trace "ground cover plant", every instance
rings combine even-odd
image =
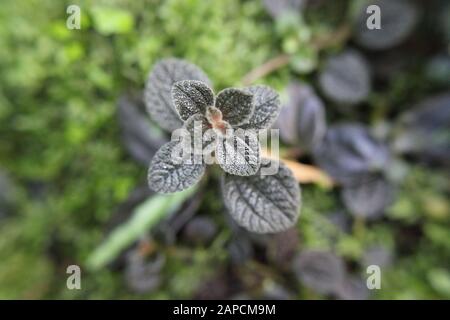
[[[0,125],[0,298],[52,299],[115,298],[178,298],[361,299],[450,298],[449,175],[450,7],[446,1],[382,0],[366,1],[176,0],[52,1],[48,0],[20,2],[5,0],[0,9]],[[225,162],[198,166],[177,187],[151,174],[167,146],[171,146],[172,132],[190,123],[192,116],[221,136],[223,129],[256,126],[256,131],[280,129],[279,158],[269,152],[273,142],[244,147],[255,161],[237,167]],[[186,67],[190,79],[178,79],[169,85],[149,80],[166,60]],[[385,27],[372,33],[365,29],[368,3],[380,6]],[[273,176],[259,176],[258,171],[276,161],[289,187],[269,189]],[[219,99],[232,88],[246,113],[234,119]],[[250,211],[243,200],[255,186],[267,192],[268,200],[253,202],[267,208]],[[81,290],[67,290],[67,266],[76,264],[82,269]],[[67,29],[67,5],[78,5],[81,10],[81,29]],[[370,290],[366,284],[371,264],[381,267],[381,289]],[[257,106],[272,100],[267,106],[270,121],[256,122]],[[198,87],[208,100],[186,99],[191,87]],[[245,213],[274,214],[266,224]],[[228,149],[214,146],[214,155],[226,155]],[[191,107],[201,110],[190,114]]]

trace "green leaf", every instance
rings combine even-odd
[[[130,245],[146,232],[156,225],[161,219],[175,212],[187,198],[193,194],[198,189],[194,187],[172,195],[155,195],[144,202],[136,208],[131,218],[125,223],[119,226],[114,230],[111,233],[101,245],[94,250],[87,260],[86,265],[92,271],[101,269],[109,263],[120,254],[120,252]]]

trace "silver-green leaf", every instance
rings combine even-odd
[[[182,122],[178,114],[172,101],[171,92],[173,83],[184,80],[198,80],[209,84],[210,82],[207,76],[199,67],[180,59],[172,58],[167,58],[159,61],[154,67],[147,80],[144,94],[144,98],[147,110],[154,121],[158,123],[163,129],[170,131],[174,130],[182,126]]]
[[[286,230],[294,225],[297,221],[300,211],[300,205],[301,199],[300,188],[291,171],[283,163],[278,163],[279,169],[277,173],[272,175],[262,175],[261,170],[272,166],[277,163],[273,161],[262,165],[260,171],[255,175],[247,177],[237,176],[225,174],[222,183],[222,189],[225,203],[231,215],[238,224],[251,232],[260,233],[274,233]]]
[[[248,121],[239,127],[246,129],[252,129],[259,130],[268,128],[274,123],[280,112],[281,105],[279,96],[277,92],[271,88],[267,86],[261,85],[256,85],[248,88],[247,87],[247,91],[253,95],[254,112]]]
[[[223,119],[233,126],[240,125],[248,121],[254,112],[253,95],[247,91],[235,88],[227,88],[218,93],[216,100],[215,106],[221,111],[223,115]]]
[[[202,153],[210,145],[211,150],[215,150],[215,145],[211,145],[216,143],[215,135],[216,135],[213,129],[211,129],[210,125],[205,116],[199,114],[195,114],[186,120],[183,127],[188,131],[191,136],[191,143],[193,148],[197,148],[201,147],[201,150],[193,149],[197,153]]]
[[[175,83],[172,88],[172,99],[176,109],[181,119],[185,122],[190,117],[196,114],[205,114],[207,107],[214,105],[214,94],[209,86],[204,82],[193,80],[184,80]]]
[[[244,135],[234,134],[230,136],[218,137],[216,148],[216,158],[219,164],[224,171],[232,175],[245,176],[253,175],[258,171],[260,164],[260,146],[256,134]]]
[[[183,159],[181,152],[180,141],[171,141],[162,146],[155,155],[151,162],[148,173],[148,179],[149,187],[153,190],[160,193],[174,193],[188,188],[198,182],[203,175],[205,170],[205,164],[202,162],[198,163],[193,160],[191,154],[187,159]],[[179,147],[179,150],[175,149]]]

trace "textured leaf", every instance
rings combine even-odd
[[[388,49],[401,43],[411,34],[418,20],[418,12],[417,8],[412,1],[406,0],[377,0],[373,1],[368,1],[366,5],[361,6],[355,25],[355,39],[357,43],[366,48],[370,49],[379,50]],[[372,30],[367,27],[367,20],[369,16],[367,13],[367,7],[370,5],[376,5],[380,7],[381,15],[381,28]]]
[[[261,175],[260,172],[252,176],[244,177],[225,174],[222,183],[222,188],[224,197],[224,201],[231,215],[238,224],[251,232],[260,233],[274,233],[286,230],[294,225],[298,219],[301,199],[300,188],[289,169],[280,162],[278,174],[272,175]],[[272,163],[261,165],[261,167],[269,167]]]
[[[387,146],[374,138],[364,126],[357,124],[341,124],[330,127],[326,134],[322,144],[314,150],[314,158],[317,164],[329,174],[338,182],[345,185],[354,185],[360,179],[365,177],[369,173],[374,173],[383,171],[389,162],[390,158],[390,154]]]
[[[204,157],[209,157],[213,153],[216,148],[217,142],[217,135],[207,120],[204,116],[199,114],[196,114],[192,116],[185,122],[184,127],[186,129],[190,132],[191,136],[191,146],[193,149],[195,156],[201,155]]]
[[[361,102],[366,99],[371,89],[370,71],[367,63],[363,57],[357,52],[353,50],[348,50],[338,55],[330,57],[327,61],[324,69],[319,76],[319,84],[324,94],[331,100],[337,103],[353,105]]]
[[[216,157],[219,164],[224,171],[233,175],[246,176],[252,175],[256,173],[260,164],[260,144],[255,133],[248,137],[235,134],[227,137],[218,137],[216,148]]]
[[[155,65],[146,82],[146,88],[144,93],[147,110],[155,122],[156,122],[164,129],[171,131],[181,127],[182,123],[172,101],[171,94],[172,87],[175,82],[186,80],[198,80],[204,82],[209,85],[210,81],[203,71],[196,66],[183,60],[171,58],[161,60]]]
[[[173,151],[179,143],[178,141],[172,141],[165,144],[155,155],[149,167],[148,178],[149,187],[153,190],[160,193],[171,193],[180,191],[186,189],[199,181],[204,173],[205,167],[204,163],[194,163],[191,158],[187,160],[180,158],[182,156]],[[177,156],[174,158],[173,152]],[[191,163],[185,163],[189,160]]]
[[[280,135],[284,142],[298,145],[303,149],[307,151],[312,149],[320,144],[326,132],[326,123],[324,106],[321,100],[309,85],[292,82],[288,88],[289,101],[282,108],[276,125],[280,131]]]
[[[303,8],[306,2],[305,0],[263,0],[264,6],[269,14],[274,18],[278,18],[287,13],[299,13],[300,9]]]
[[[214,105],[214,94],[209,86],[203,82],[194,80],[184,80],[175,83],[172,88],[172,99],[176,109],[181,119],[185,121],[194,114],[200,114],[204,115],[206,111],[206,107]]]
[[[223,115],[223,119],[229,123],[233,126],[236,126],[244,123],[249,120],[252,115],[254,111],[253,96],[252,94],[244,90],[233,88],[227,88],[218,93],[215,106],[221,111]]]
[[[310,250],[301,252],[296,258],[293,264],[293,271],[302,284],[312,289],[321,294],[329,294],[334,292],[337,290],[344,279],[345,273],[345,269],[343,260],[330,252]]]
[[[118,106],[118,118],[123,142],[125,147],[133,158],[140,163],[147,166],[149,162],[160,147],[168,141],[161,130],[148,121],[146,114],[142,111],[145,107],[141,98],[124,95],[119,99]]]
[[[369,219],[375,219],[381,216],[388,205],[390,205],[393,199],[393,186],[382,177],[376,177],[368,176],[356,184],[345,186],[342,191],[342,198],[343,202],[351,214],[355,216],[360,216]]]
[[[274,122],[278,116],[280,111],[280,99],[278,93],[270,87],[262,85],[256,85],[245,89],[253,95],[254,111],[251,118],[242,125],[240,127],[244,129],[252,129],[256,130],[269,128]]]

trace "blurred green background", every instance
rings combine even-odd
[[[209,215],[220,225],[220,233],[210,246],[187,246],[182,243],[168,249],[166,265],[161,272],[163,283],[157,290],[144,294],[137,294],[128,288],[121,268],[103,267],[96,271],[85,268],[87,259],[103,240],[116,208],[136,186],[145,184],[148,169],[135,163],[122,145],[117,117],[117,100],[124,91],[142,89],[153,64],[160,58],[174,56],[189,60],[202,68],[214,82],[216,89],[240,84],[245,74],[289,48],[289,41],[280,37],[274,22],[258,0],[154,0],[76,1],[29,0],[25,1],[3,0],[0,8],[0,170],[8,175],[16,204],[13,212],[0,218],[0,298],[46,299],[193,298],[205,279],[225,267],[229,258],[225,243],[230,235],[222,214],[224,209],[217,189],[207,190],[198,212]],[[448,177],[442,170],[412,164],[394,203],[389,209],[385,218],[347,233],[341,232],[326,216],[343,208],[335,191],[314,185],[304,185],[302,214],[297,227],[301,248],[332,248],[352,266],[361,259],[366,249],[379,244],[391,251],[395,259],[391,266],[383,271],[382,289],[371,293],[371,298],[450,298],[450,255]],[[433,90],[416,67],[401,71],[388,88],[371,96],[362,120],[370,123],[391,116],[412,100],[423,97]],[[348,1],[330,1],[325,9],[316,10],[303,23],[306,31],[325,34],[347,19]],[[284,67],[259,80],[282,92],[290,79],[315,80],[313,73],[297,73],[288,67]],[[319,52],[311,52],[308,40],[301,44],[299,59],[313,56],[311,70],[318,68],[322,57],[343,48],[345,43],[335,43]],[[68,290],[66,268],[70,264],[80,265],[82,270],[82,290]],[[81,30],[66,29],[66,7],[75,3],[81,7]],[[295,299],[325,298],[308,290],[294,292]],[[239,268],[244,275],[263,267],[249,263]]]

